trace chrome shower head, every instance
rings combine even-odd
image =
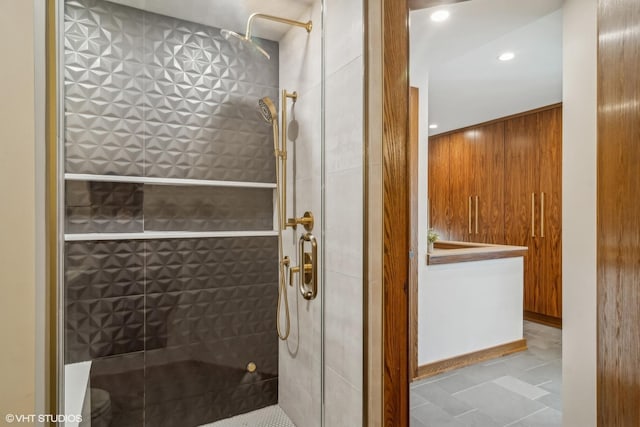
[[[270,55],[262,48],[259,46],[252,40],[233,31],[225,29],[221,29],[221,34],[225,39],[231,42],[236,42],[236,45],[242,49],[247,48],[254,52],[260,53],[268,59],[270,59]]]
[[[273,122],[277,122],[277,111],[275,105],[272,100],[268,97],[264,97],[259,100],[258,105],[262,116],[264,120],[268,123],[272,124]]]

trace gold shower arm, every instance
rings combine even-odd
[[[308,33],[312,31],[312,21],[304,22],[297,21],[270,15],[258,13],[253,13],[249,18],[247,24],[245,35],[245,39],[251,39],[251,29],[254,19],[262,19],[269,20],[290,25],[301,27],[306,29]]]

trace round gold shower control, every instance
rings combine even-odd
[[[257,367],[255,363],[253,362],[249,362],[246,368],[249,373],[254,373],[257,369]]]

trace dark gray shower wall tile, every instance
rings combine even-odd
[[[101,0],[76,0],[65,2],[65,68],[64,72],[65,96],[65,127],[66,173],[133,175],[143,175],[143,90],[144,86],[142,61],[143,43],[142,35],[143,12]]]
[[[254,284],[277,283],[278,277],[277,239],[274,235],[264,237],[217,238],[197,239],[168,239],[147,241],[146,277],[147,293],[154,293],[241,286]]]
[[[143,425],[145,374],[145,357],[143,352],[128,354],[96,359],[92,361],[90,377],[91,388],[106,391],[109,395],[111,402],[112,421],[110,426],[127,427],[139,427]]]
[[[124,241],[78,241],[65,243],[65,301],[70,302],[103,298],[143,295],[144,291],[144,243],[140,241]]]
[[[202,231],[226,231],[273,230],[273,190],[268,188],[206,187],[190,187],[158,186],[146,185],[145,190],[144,204],[145,222],[145,230]]]
[[[271,127],[259,115],[257,105],[258,99],[268,96],[278,102],[278,60],[266,61],[249,51],[241,50],[223,38],[218,29],[152,14],[145,14],[145,86],[144,103],[146,110],[145,176],[160,177],[261,182],[275,181],[272,133]],[[272,55],[274,59],[278,57],[278,43],[264,40],[263,45]]]
[[[81,181],[67,181],[65,185],[65,204],[66,214],[65,233],[102,233],[125,232],[143,232],[143,188],[140,184]]]
[[[160,348],[219,341],[230,338],[260,334],[273,335],[276,326],[275,309],[277,302],[277,283],[269,283],[227,288],[209,289],[153,294],[148,294],[146,300],[146,349]]]
[[[93,300],[67,301],[65,305],[65,322],[66,326],[65,335],[65,363],[72,363],[120,354],[144,350],[144,296],[130,296],[117,298],[105,298]]]

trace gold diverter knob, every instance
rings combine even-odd
[[[249,362],[246,368],[249,373],[254,373],[257,369],[257,365],[253,362]]]

